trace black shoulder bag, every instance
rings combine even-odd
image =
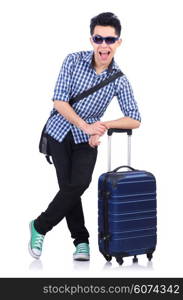
[[[70,99],[69,102],[69,103],[71,106],[75,103],[86,97],[87,97],[91,94],[97,91],[101,88],[105,86],[114,80],[121,76],[123,76],[123,73],[120,71],[114,74],[110,77],[104,80],[95,86],[83,92],[75,97]],[[42,131],[40,140],[39,145],[39,151],[44,154],[47,160],[51,165],[52,163],[50,159],[51,154],[49,150],[48,143],[48,137],[46,132],[45,132],[48,120],[58,113],[60,113],[55,110],[54,110],[48,119]]]

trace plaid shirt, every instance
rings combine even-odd
[[[104,80],[120,70],[116,63],[113,60],[107,69],[98,75],[93,68],[93,51],[83,51],[81,52],[73,53],[67,56],[64,61],[59,74],[54,91],[54,94],[52,100],[59,100],[68,102],[72,98]],[[140,114],[138,110],[137,104],[134,98],[133,91],[127,78],[125,75],[118,78],[104,87],[78,102],[73,104],[73,108],[78,115],[89,124],[93,123],[100,120],[114,96],[116,96],[118,100],[120,108],[123,114],[136,120],[141,121]],[[89,136],[81,130],[66,120],[60,113],[54,115],[47,121],[46,132],[55,139],[60,142],[62,142],[67,133],[71,130],[76,144],[89,141]],[[52,114],[55,109],[50,112]]]

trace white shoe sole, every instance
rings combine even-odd
[[[31,231],[32,233],[31,227],[31,223],[29,224],[30,236],[30,240],[28,245],[28,249],[31,256],[36,259],[39,259],[41,255],[37,255],[32,251],[31,246]]]
[[[75,254],[77,255],[73,255],[73,260],[80,261],[89,261],[90,260],[90,256],[85,254]]]

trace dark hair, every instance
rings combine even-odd
[[[121,30],[121,25],[119,19],[118,20],[117,16],[110,12],[104,12],[106,13],[102,13],[92,18],[90,24],[90,31],[91,35],[93,34],[95,26],[99,25],[100,26],[109,26],[114,27],[115,31],[115,33],[119,36],[120,36]]]

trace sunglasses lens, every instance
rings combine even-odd
[[[108,37],[105,39],[106,43],[107,44],[111,44],[115,43],[116,39],[115,37]]]
[[[118,38],[110,36],[106,37],[103,37],[99,35],[95,35],[94,37],[93,35],[93,41],[97,44],[102,44],[103,42],[104,39],[106,43],[107,44],[114,44]]]
[[[93,37],[93,41],[97,44],[102,44],[103,40],[103,38],[99,36],[97,36],[97,35]]]

